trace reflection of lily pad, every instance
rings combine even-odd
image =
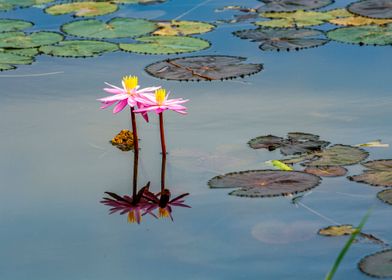
[[[339,225],[335,226],[329,226],[325,228],[320,229],[318,233],[319,235],[328,236],[339,236],[350,235],[355,232],[356,229],[351,225]]]
[[[249,170],[251,171],[235,172],[212,178],[207,184],[212,188],[240,188],[229,193],[231,195],[249,197],[266,197],[283,196],[297,193],[307,191],[317,186],[321,180],[318,176],[297,171]]]
[[[289,28],[285,29],[265,28],[259,28],[257,29],[251,29],[239,31],[234,32],[233,34],[238,37],[242,39],[248,39],[254,42],[260,42],[260,49],[265,51],[278,50],[298,50],[302,49],[315,47],[320,46],[326,44],[329,40],[325,38],[324,33],[318,30]]]
[[[171,20],[173,21],[161,22],[157,22],[158,29],[152,34],[156,35],[173,36],[179,35],[180,36],[188,35],[205,33],[210,31],[216,27],[211,24],[205,22],[193,21],[181,21]]]
[[[356,175],[349,177],[349,179],[358,182],[369,184],[373,186],[377,186],[392,187],[392,160],[375,160],[373,161],[368,161],[362,165],[369,169],[365,171],[360,175]]]
[[[187,81],[205,81],[231,79],[244,76],[254,74],[262,70],[262,64],[249,64],[241,63],[246,59],[242,57],[226,56],[216,56],[212,55],[210,56],[202,56],[186,57],[166,60],[155,63],[148,66],[146,68],[147,73],[159,78],[170,80]]]
[[[264,11],[273,12],[284,12],[300,10],[308,10],[317,9],[331,4],[335,1],[331,0],[294,0],[296,1],[290,0],[261,0],[265,5],[261,7],[258,8],[258,12],[266,12]]]
[[[317,159],[304,163],[304,165],[309,166],[343,166],[356,164],[362,161],[368,157],[368,152],[367,152],[360,148],[347,145],[335,145],[319,152],[314,153],[310,156]]]
[[[386,189],[388,190],[384,190],[378,193],[377,196],[380,200],[384,202],[392,205],[392,189]]]
[[[129,151],[133,149],[134,147],[133,135],[131,131],[127,130],[122,130],[109,142],[114,146],[115,146],[122,151]]]
[[[392,1],[390,0],[365,0],[363,1],[355,2],[349,5],[347,8],[351,13],[371,18],[390,19],[392,19]]]
[[[344,27],[329,31],[326,35],[332,40],[347,43],[357,44],[364,45],[388,45],[392,44],[392,24],[379,26],[377,25],[346,27]]]
[[[100,39],[111,38],[119,38],[134,37],[146,34],[151,32],[155,30],[156,26],[153,22],[146,20],[142,19],[128,18],[115,18],[105,23],[99,20],[92,19],[76,21],[65,24],[61,27],[62,31],[70,35],[80,37]]]
[[[138,53],[149,54],[175,54],[191,52],[199,51],[210,47],[210,43],[205,40],[197,38],[182,36],[150,36],[146,37],[141,37],[134,39],[140,43],[123,43],[119,45],[121,49],[125,51]]]
[[[48,55],[64,57],[90,57],[94,56],[99,55],[106,52],[112,52],[118,50],[118,46],[112,43],[100,41],[84,40],[69,40],[67,41],[63,41],[58,44],[50,46],[44,46],[40,48],[40,51]]]
[[[323,177],[337,177],[346,175],[347,171],[349,171],[345,168],[340,166],[326,166],[322,167],[307,167],[304,171],[307,173],[314,174]]]
[[[15,65],[21,65],[30,64],[34,61],[33,57],[29,57],[7,52],[1,51],[0,52],[0,71],[15,69]]]
[[[372,277],[385,278],[392,277],[392,249],[384,250],[368,256],[364,258],[360,261],[358,265],[360,270],[364,273]]]
[[[280,148],[282,154],[287,155],[301,154],[308,153],[320,150],[330,144],[328,141],[319,140],[319,136],[311,134],[305,133],[291,132],[293,133],[288,133],[288,138],[286,139],[279,137],[271,135],[264,136],[260,136],[252,139],[248,142],[249,146],[254,149],[266,148],[270,151]]]
[[[112,13],[116,11],[118,7],[117,5],[109,2],[85,2],[76,2],[53,5],[45,9],[45,12],[52,15],[60,15],[72,13],[77,17],[87,17],[98,16],[107,14]]]
[[[0,32],[20,31],[26,29],[31,28],[34,24],[31,22],[22,20],[14,19],[0,19]]]
[[[53,44],[63,40],[63,36],[60,33],[42,31],[40,32],[36,32],[28,34],[21,32],[10,32],[0,33],[0,48],[6,48],[17,49],[30,48],[47,45]]]

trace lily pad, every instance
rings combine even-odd
[[[344,166],[356,164],[362,161],[367,158],[369,153],[360,148],[347,145],[335,145],[321,151],[313,153],[310,157],[314,157],[309,162],[305,162],[304,165],[309,166],[316,166],[320,167],[325,166]]]
[[[335,1],[331,0],[298,0],[292,1],[294,0],[261,0],[265,5],[261,7],[257,8],[258,12],[267,12],[265,11],[272,12],[286,12],[300,10],[311,10],[320,8],[331,4]]]
[[[29,48],[25,49],[0,49],[0,53],[2,52],[14,54],[21,56],[32,57],[36,56],[39,52],[37,48]]]
[[[388,190],[384,190],[378,193],[377,196],[380,200],[388,204],[391,204],[392,206],[392,189],[386,189]]]
[[[115,146],[122,151],[128,151],[133,150],[134,146],[134,141],[133,134],[131,131],[127,130],[122,130],[109,142],[114,146]]]
[[[383,46],[392,44],[392,24],[379,26],[377,25],[346,27],[345,27],[332,30],[327,33],[329,39],[337,41],[347,43],[363,45],[378,45]]]
[[[349,11],[354,14],[371,18],[388,19],[392,19],[392,1],[390,0],[365,0],[363,1],[355,2],[351,4],[347,7],[348,11]]]
[[[258,170],[249,170],[251,171],[234,172],[212,178],[207,184],[212,188],[240,188],[228,194],[243,197],[265,197],[284,196],[301,192],[307,191],[317,186],[322,179],[318,176],[297,171]]]
[[[242,57],[226,56],[219,56],[211,55],[209,56],[199,56],[170,59],[154,63],[146,67],[146,72],[153,76],[163,79],[182,81],[206,81],[230,79],[254,74],[262,70],[263,68],[262,64],[249,64],[241,63],[246,59]]]
[[[86,2],[75,2],[60,4],[53,5],[45,9],[45,12],[51,15],[61,15],[70,13],[77,17],[90,17],[103,15],[115,12],[118,9],[118,5],[108,2],[94,2],[88,1]]]
[[[99,55],[106,52],[112,52],[118,50],[117,44],[106,42],[101,41],[83,40],[66,40],[68,41],[63,41],[55,45],[47,46],[40,47],[40,51],[48,55],[63,57],[91,57]]]
[[[368,256],[364,258],[360,261],[358,265],[360,270],[364,273],[372,277],[385,278],[392,277],[392,249],[384,250]]]
[[[6,52],[0,52],[0,71],[15,69],[15,65],[23,65],[30,64],[34,61],[33,57],[22,56],[17,54]]]
[[[345,168],[340,166],[326,166],[322,167],[307,167],[304,171],[307,173],[314,174],[323,177],[337,177],[347,175],[345,174],[349,171]]]
[[[357,230],[351,225],[335,225],[333,226],[329,226],[325,228],[320,229],[318,232],[319,235],[328,236],[339,236],[350,235]]]
[[[149,5],[158,4],[166,2],[166,0],[113,0],[110,2],[121,4],[134,4]]]
[[[180,36],[196,34],[200,34],[208,32],[214,29],[216,27],[213,25],[205,22],[193,21],[179,21],[173,20],[171,21],[163,21],[157,22],[158,30],[152,33],[155,35],[170,36]]]
[[[14,19],[0,19],[0,32],[20,31],[30,28],[34,25],[32,22],[22,20]]]
[[[98,20],[92,19],[76,21],[65,24],[61,27],[62,31],[70,35],[79,37],[88,38],[102,39],[113,38],[130,38],[146,34],[156,30],[157,27],[156,24],[150,21],[142,19],[128,18],[114,18],[109,21],[105,22]]]
[[[183,36],[149,36],[145,37],[140,37],[135,39],[139,43],[122,43],[119,45],[120,49],[125,51],[146,54],[175,54],[191,52],[199,51],[210,47],[210,43],[208,41],[198,38],[189,37]]]
[[[55,1],[53,0],[1,0],[0,3],[0,11],[6,11],[14,9],[18,7],[22,7],[24,8],[33,6],[37,5],[41,5],[49,3]]]
[[[50,45],[62,41],[64,37],[60,33],[52,32],[41,31],[39,32],[35,32],[28,34],[21,32],[8,32],[0,33],[0,48],[22,49],[27,48],[32,48],[46,45]]]
[[[355,26],[374,25],[385,25],[391,23],[392,23],[392,19],[376,19],[359,16],[355,15],[352,15],[348,17],[336,18],[329,20],[329,22],[336,25],[349,26]]]
[[[362,164],[369,170],[365,170],[361,175],[356,175],[348,177],[350,180],[363,183],[369,184],[374,186],[392,187],[392,160],[377,160],[373,161],[369,161]]]
[[[319,140],[319,136],[311,134],[305,133],[293,132],[288,134],[288,138],[286,139],[279,137],[271,135],[261,136],[251,139],[248,143],[249,146],[254,149],[267,148],[270,152],[280,147],[280,150],[283,155],[287,155],[304,154],[320,150],[325,147],[329,145],[329,142],[321,140]]]
[[[283,50],[297,50],[316,47],[326,44],[329,40],[324,37],[324,32],[317,30],[307,29],[301,28],[303,29],[290,28],[286,29],[264,28],[260,28],[256,29],[252,29],[237,31],[232,34],[242,39],[248,39],[254,42],[261,42],[259,49],[266,51],[270,51],[274,50],[278,51]]]

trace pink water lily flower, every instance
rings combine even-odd
[[[104,109],[116,103],[112,113],[117,113],[121,111],[128,105],[131,107],[137,107],[142,110],[144,104],[140,104],[134,99],[137,97],[141,97],[146,94],[150,94],[161,87],[149,87],[140,89],[140,87],[138,84],[138,77],[134,76],[125,76],[122,80],[122,88],[106,83],[111,88],[104,88],[105,91],[113,95],[98,99],[102,104],[101,109]],[[148,121],[147,114],[142,114],[144,118]]]
[[[186,114],[187,107],[180,105],[189,101],[190,100],[180,98],[176,99],[168,99],[169,93],[167,95],[165,89],[160,88],[160,89],[155,90],[155,94],[146,94],[140,95],[135,97],[135,99],[138,103],[143,104],[143,107],[136,110],[135,109],[135,113],[143,113],[151,111],[155,111],[158,115],[166,110],[171,110],[177,112],[181,114]]]

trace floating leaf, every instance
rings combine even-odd
[[[261,7],[257,8],[258,12],[266,12],[264,11],[273,12],[286,12],[300,10],[308,10],[317,9],[331,4],[335,1],[331,0],[294,0],[296,1],[290,0],[261,0],[265,5]]]
[[[392,249],[384,250],[368,256],[364,258],[360,261],[358,265],[360,270],[364,273],[372,277],[385,278],[392,277]]]
[[[211,31],[216,27],[213,25],[205,22],[193,21],[179,21],[173,20],[171,21],[165,21],[157,22],[158,30],[152,33],[155,35],[172,36],[181,36],[188,35],[205,33]]]
[[[293,133],[288,133],[288,138],[286,139],[279,137],[271,135],[261,136],[251,139],[248,143],[249,146],[254,149],[266,148],[270,151],[280,148],[281,153],[285,155],[291,155],[308,153],[320,150],[330,144],[328,141],[319,140],[319,136],[311,134],[305,133],[291,132]],[[288,163],[285,161],[286,165]]]
[[[317,186],[320,182],[320,177],[302,172],[296,171],[258,170],[249,170],[251,171],[235,172],[212,178],[207,184],[212,188],[239,188],[239,189],[231,192],[230,195],[249,197],[266,197],[283,196],[297,193],[307,191]]]
[[[53,0],[1,0],[0,3],[0,11],[6,11],[19,7],[29,7],[33,6],[46,4],[55,1]]]
[[[373,161],[368,161],[362,165],[369,169],[365,171],[360,175],[356,175],[348,177],[349,179],[357,182],[369,184],[373,186],[379,186],[392,187],[392,160],[375,160]]]
[[[319,152],[313,153],[312,156],[317,159],[304,163],[304,165],[309,166],[343,166],[356,164],[362,161],[367,158],[369,153],[360,148],[347,145],[342,145],[338,144],[340,145],[335,145],[328,148]]]
[[[363,45],[378,45],[383,46],[392,44],[392,23],[387,25],[380,26],[376,25],[363,26],[347,27],[339,28],[328,32],[327,35],[331,40],[347,43]]]
[[[293,168],[282,162],[278,160],[272,160],[271,162],[273,166],[283,171],[293,171]]]
[[[262,64],[249,64],[241,63],[246,59],[242,57],[224,56],[217,56],[212,55],[208,56],[202,56],[186,57],[166,60],[155,63],[146,67],[146,72],[153,76],[169,80],[188,81],[205,81],[231,79],[244,76],[254,74],[262,70]]]
[[[392,1],[390,0],[365,0],[363,1],[355,2],[351,4],[347,7],[348,11],[354,14],[362,16],[371,18],[388,19],[392,19],[392,8],[391,10]]]
[[[0,19],[0,32],[20,31],[26,29],[31,28],[34,24],[31,22],[22,20],[14,19]]]
[[[63,40],[63,36],[61,34],[53,32],[39,31],[41,32],[35,32],[28,34],[21,32],[8,32],[0,33],[0,48],[6,48],[17,49],[30,48],[47,45],[53,44]]]
[[[86,1],[88,2],[76,2],[53,5],[45,9],[45,12],[51,15],[61,15],[71,13],[75,15],[73,16],[80,17],[90,17],[103,15],[115,12],[118,8],[118,5],[108,2],[92,2]]]
[[[64,24],[61,28],[63,32],[67,33],[67,34],[79,37],[100,39],[113,38],[124,38],[128,37],[130,38],[142,35],[149,33],[153,31],[157,28],[156,24],[150,21],[142,19],[128,18],[114,18],[107,22],[106,23],[102,21],[93,19],[76,21]]]
[[[290,28],[286,29],[264,28],[259,28],[257,29],[251,29],[239,31],[234,32],[233,34],[238,37],[242,39],[248,39],[254,42],[261,42],[259,49],[266,51],[279,50],[298,50],[302,49],[315,47],[320,46],[326,44],[329,40],[325,38],[324,33],[321,31],[309,29],[302,29]]]
[[[40,48],[40,51],[48,55],[64,57],[90,57],[94,56],[99,55],[106,52],[112,52],[118,50],[118,46],[112,43],[100,41],[84,40],[67,40],[51,46],[44,46]]]
[[[111,2],[115,3],[124,4],[136,4],[149,5],[163,3],[167,0],[112,0]]]
[[[0,71],[15,69],[15,65],[27,64],[31,64],[34,60],[33,57],[22,56],[17,54],[1,51],[0,54]]]
[[[114,146],[123,151],[129,151],[133,149],[134,147],[134,143],[133,134],[131,131],[127,130],[122,130],[109,142]]]
[[[375,19],[354,15],[349,16],[351,17],[337,18],[329,20],[329,22],[336,25],[351,26],[375,25],[383,25],[387,24],[392,23],[392,19]]]
[[[329,226],[325,228],[320,229],[318,232],[319,235],[328,236],[339,236],[350,235],[356,231],[356,228],[352,228],[354,227],[351,225],[339,225],[335,226]]]
[[[340,166],[326,166],[322,167],[307,167],[304,171],[304,172],[316,175],[323,177],[337,177],[346,175],[347,171],[349,171],[345,168]]]
[[[140,43],[123,43],[119,45],[120,49],[125,51],[138,53],[149,54],[174,54],[192,52],[199,51],[210,47],[210,43],[205,40],[197,38],[181,36],[150,36],[146,37],[141,37],[134,39]]]
[[[5,52],[15,54],[22,56],[33,57],[39,53],[38,49],[36,48],[28,48],[24,49],[0,49],[0,52]]]
[[[379,147],[388,148],[389,146],[389,144],[385,144],[380,141],[382,140],[375,140],[365,143],[355,145],[353,146],[364,147]]]
[[[378,193],[377,196],[380,200],[384,202],[392,205],[392,189],[386,189],[388,190],[384,190]]]

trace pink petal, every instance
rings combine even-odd
[[[113,102],[102,103],[102,107],[101,105],[100,109],[105,109],[109,107],[115,103],[117,101],[111,101]]]
[[[107,92],[111,94],[124,94],[125,92],[125,91],[121,89],[109,88],[105,88],[103,89],[106,93]]]
[[[115,101],[120,101],[128,98],[128,95],[126,94],[117,94],[115,95],[99,99],[97,100],[105,103]]]
[[[122,88],[115,86],[106,82],[104,83],[109,86],[119,90],[124,90]]]
[[[113,112],[115,114],[121,111],[127,106],[128,102],[127,100],[123,100],[119,101],[117,105],[114,107]]]

